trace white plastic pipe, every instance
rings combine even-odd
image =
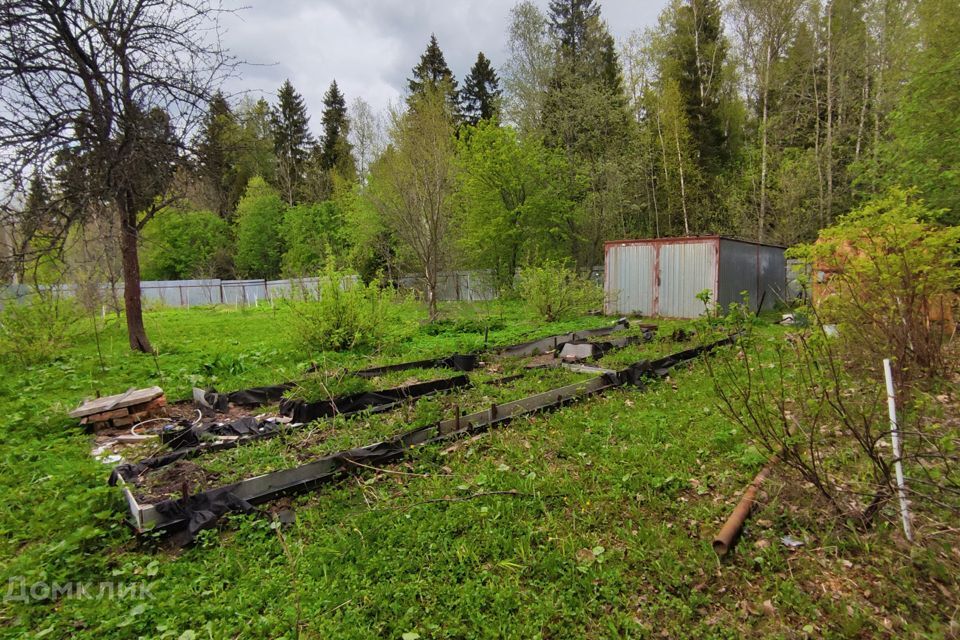
[[[906,493],[906,488],[901,459],[901,450],[896,411],[896,406],[892,373],[890,360],[884,358],[883,362],[886,385],[888,409],[891,427],[891,436],[898,493],[903,527],[905,535],[909,542],[913,542],[913,535],[909,507],[909,503]]]

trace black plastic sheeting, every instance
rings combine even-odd
[[[310,421],[336,415],[348,416],[366,411],[375,412],[387,411],[406,401],[458,388],[469,387],[471,383],[466,374],[446,379],[430,381],[378,391],[339,397],[329,401],[310,403],[299,401],[289,401],[286,410],[292,418],[292,424],[288,425],[271,419],[261,420],[251,417],[245,417],[226,422],[195,426],[185,425],[164,435],[162,440],[176,452],[145,459],[138,463],[127,463],[116,466],[110,476],[110,485],[116,485],[118,478],[134,483],[141,474],[173,463],[178,460],[229,449],[279,435],[282,431],[297,427]],[[204,438],[210,436],[229,436],[237,439],[225,442],[204,442]],[[281,403],[281,414],[286,408]]]
[[[233,485],[191,495],[184,499],[167,501],[156,504],[157,511],[169,518],[183,521],[187,524],[178,531],[174,532],[171,542],[180,546],[185,546],[191,543],[201,530],[214,526],[222,516],[228,513],[237,513],[248,514],[257,511],[252,504],[236,496],[232,492],[235,487]]]
[[[296,387],[294,382],[289,382],[277,385],[257,387],[226,393],[220,393],[213,390],[207,390],[203,395],[204,402],[212,408],[219,412],[225,412],[230,404],[246,407],[256,407],[280,401],[286,392]]]
[[[244,482],[203,492],[177,500],[168,500],[154,505],[154,509],[168,520],[165,527],[171,530],[175,527],[186,530],[180,539],[185,544],[190,542],[197,531],[212,526],[228,511],[249,512],[253,504],[268,502],[282,496],[309,490],[323,484],[332,482],[368,467],[381,466],[402,458],[411,447],[451,440],[487,430],[521,415],[556,408],[576,400],[627,384],[643,386],[648,378],[666,376],[672,366],[710,352],[719,346],[732,343],[737,335],[713,343],[685,350],[657,360],[638,362],[614,374],[605,374],[586,382],[553,390],[501,405],[501,409],[510,409],[499,413],[495,404],[488,412],[461,416],[409,431],[379,443],[333,454],[293,470],[278,471],[259,478],[286,476],[293,472],[311,471],[298,480],[245,499],[235,494]],[[451,421],[456,428],[450,429]]]
[[[353,373],[360,377],[371,378],[393,372],[413,369],[430,368],[447,368],[455,371],[468,372],[475,369],[479,361],[479,354],[454,354],[442,357],[374,367],[359,370]]]

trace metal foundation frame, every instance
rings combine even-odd
[[[247,507],[271,501],[284,496],[311,490],[323,484],[334,482],[372,466],[382,466],[404,457],[413,448],[434,443],[449,441],[497,427],[517,417],[551,409],[629,384],[642,386],[645,379],[665,376],[671,367],[709,352],[722,345],[730,344],[738,337],[734,335],[713,343],[685,350],[654,361],[643,361],[612,374],[606,373],[582,382],[554,389],[467,415],[459,415],[403,433],[381,442],[328,455],[305,465],[252,477],[233,484],[194,494],[181,499],[173,499],[153,504],[139,504],[123,476],[117,478],[130,509],[131,523],[138,533],[153,529],[174,530],[188,525],[191,532],[215,521],[219,514],[242,505]],[[212,502],[222,507],[217,514],[204,520]]]

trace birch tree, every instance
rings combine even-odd
[[[449,92],[442,87],[426,89],[410,102],[408,111],[393,113],[390,134],[391,143],[372,168],[367,194],[386,224],[406,248],[425,279],[425,289],[431,322],[437,318],[437,288],[439,272],[446,266],[449,256],[453,210],[452,196],[455,184],[455,130],[454,117],[447,97]]]

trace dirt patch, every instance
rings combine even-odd
[[[536,356],[532,356],[523,360],[525,368],[538,368],[543,367],[556,366],[559,362],[554,353],[550,352],[550,353],[541,354]]]
[[[216,487],[220,473],[211,472],[188,460],[179,460],[157,471],[145,476],[143,486],[138,486],[135,492],[138,502],[145,503],[155,503],[171,498],[182,497],[185,484],[188,493],[193,494]]]

